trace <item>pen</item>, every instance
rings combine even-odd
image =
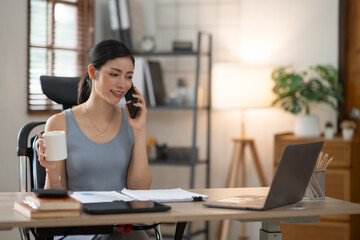
[[[203,201],[203,198],[200,196],[193,196],[192,199],[193,197],[193,201]]]

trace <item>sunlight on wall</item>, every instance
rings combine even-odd
[[[331,26],[337,26],[337,19],[331,7],[336,6],[337,0],[327,1],[313,1],[309,0],[299,1],[273,1],[259,0],[255,1],[247,0],[242,0],[240,8],[239,17],[238,42],[236,46],[237,55],[242,62],[254,64],[266,64],[274,66],[274,64],[282,65],[293,64],[307,67],[312,64],[317,63],[331,63],[336,65],[336,51],[331,53],[325,49],[325,46],[330,47],[337,43],[336,28],[328,28],[324,29],[324,25]],[[316,29],[323,31],[326,35],[330,37],[332,43],[327,41],[320,35],[316,32],[312,31]],[[319,10],[325,7],[329,8],[327,11]]]

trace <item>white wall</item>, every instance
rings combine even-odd
[[[1,0],[0,15],[0,50],[1,54],[0,63],[0,110],[1,114],[0,121],[0,151],[1,155],[0,162],[0,192],[14,191],[18,191],[18,170],[19,166],[16,154],[17,138],[17,134],[22,125],[36,118],[27,116],[26,107],[26,52],[27,38],[26,33],[27,11],[26,9],[27,1],[9,1]],[[0,239],[20,239],[17,228],[11,231],[0,231]]]
[[[133,22],[134,45],[138,47],[142,35],[152,35],[156,37],[158,49],[170,49],[171,41],[176,39],[187,40],[194,40],[196,31],[201,30],[212,32],[214,37],[214,62],[248,62],[266,64],[274,66],[291,64],[300,69],[319,63],[330,63],[337,65],[338,46],[337,34],[338,0],[216,0],[131,0],[131,4],[135,7],[137,16]],[[24,123],[37,119],[46,119],[47,116],[31,117],[26,114],[26,1],[9,1],[1,0],[0,17],[0,51],[3,55],[0,59],[0,109],[1,113],[0,124],[1,146],[0,191],[18,191],[18,159],[16,155],[16,140],[18,131]],[[272,179],[273,143],[274,133],[292,131],[295,117],[278,109],[269,109],[248,112],[246,116],[246,130],[248,135],[255,138],[259,153],[268,181]],[[211,187],[224,187],[232,150],[231,138],[240,132],[240,115],[235,112],[212,111]],[[96,0],[96,42],[109,37],[108,27],[104,26],[109,20],[101,16],[102,11],[106,11],[105,0]],[[164,168],[154,168],[155,173],[161,171],[154,179],[154,186],[160,186],[164,177],[169,185],[176,185],[185,179],[182,172],[174,176],[174,169],[166,169],[170,175],[164,175]],[[188,71],[193,66],[188,66],[187,61],[168,60],[167,75],[171,77],[173,72],[181,70]],[[327,119],[335,119],[335,114],[326,107],[320,107],[314,110],[319,112],[322,124]],[[248,163],[249,186],[259,186],[252,164]],[[11,232],[5,231],[0,232],[0,239],[20,239],[17,230]],[[248,224],[251,239],[258,239],[257,224]],[[239,223],[233,223],[231,239],[236,239],[239,233]],[[153,135],[162,129],[151,121],[148,126]],[[154,112],[149,114],[149,119],[157,120],[168,116]],[[185,142],[188,138],[182,134],[171,136],[170,141],[178,140]],[[215,222],[211,224],[212,234],[215,235],[216,227]],[[177,119],[176,115],[171,115],[171,119]],[[200,179],[202,174],[199,170]]]

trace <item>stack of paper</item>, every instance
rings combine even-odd
[[[145,201],[168,202],[174,202],[195,201],[199,201],[208,199],[208,195],[203,195],[181,189],[182,188],[172,189],[143,190],[131,190],[124,188],[120,193],[115,191],[106,191],[74,192],[70,195],[74,198],[83,203],[109,202],[116,201]]]
[[[208,195],[203,195],[187,191],[180,188],[173,189],[169,189],[147,190],[130,190],[125,188],[120,192],[122,193],[133,198],[137,200],[146,201],[169,202],[174,202],[195,201],[199,201],[208,199]]]
[[[72,197],[76,199],[82,203],[90,203],[103,202],[124,201],[134,201],[134,199],[118,192],[114,191],[83,191],[79,192],[75,192],[71,193],[71,197]]]

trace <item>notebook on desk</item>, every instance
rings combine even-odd
[[[306,143],[287,145],[282,154],[281,159],[271,185],[267,196],[258,196],[246,195],[236,196],[215,201],[207,202],[202,204],[209,207],[255,210],[266,210],[278,207],[295,203],[302,199],[310,179],[323,144],[323,142],[313,142],[311,143]]]

